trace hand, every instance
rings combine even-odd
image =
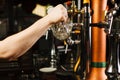
[[[51,10],[48,14],[49,18],[51,23],[64,22],[66,22],[68,17],[67,10],[62,4],[60,4],[58,5]]]

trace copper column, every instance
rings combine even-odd
[[[92,37],[91,44],[91,64],[90,71],[87,77],[87,80],[105,80],[107,78],[105,74],[106,62],[106,34],[104,30],[104,28],[100,28],[96,26],[97,27],[92,27],[91,36],[92,34],[91,39]],[[97,23],[99,22],[104,21],[105,15],[105,11],[107,4],[107,0],[91,0],[91,8],[93,11],[92,19],[92,23]]]

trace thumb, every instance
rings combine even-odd
[[[52,6],[48,6],[47,9],[47,14],[48,14],[52,11],[54,7]]]

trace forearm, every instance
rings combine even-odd
[[[35,44],[33,43],[37,43],[36,42],[45,32],[49,27],[51,25],[49,21],[48,17],[45,17],[41,19],[36,22],[28,28],[18,33],[7,38],[0,42],[0,58],[16,58],[22,55],[29,49]]]
[[[67,20],[67,12],[66,8],[62,5],[60,5],[62,4],[58,5],[54,8],[53,8],[51,12],[43,18],[39,20],[32,25],[26,29],[18,33],[7,38],[2,41],[0,41],[0,58],[11,59],[17,58],[18,57],[22,55],[29,49],[33,46],[34,42],[35,44],[36,42],[46,31],[49,27],[50,26],[54,23],[62,21],[66,22]]]

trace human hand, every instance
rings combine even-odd
[[[61,4],[57,5],[56,7],[52,8],[53,9],[49,12],[48,13],[49,19],[51,23],[64,22],[66,22],[68,17],[67,9]]]

